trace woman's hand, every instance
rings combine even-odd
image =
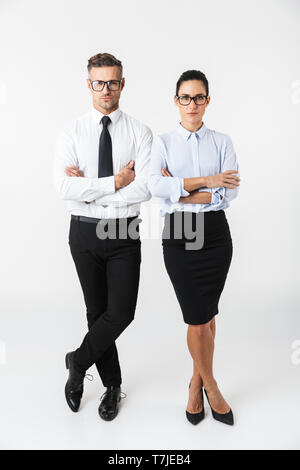
[[[70,166],[72,167],[68,167],[65,169],[65,173],[68,175],[66,176],[73,176],[82,177],[84,176],[82,171],[78,168],[75,166]]]
[[[206,187],[211,188],[217,187],[221,187],[234,188],[239,185],[240,178],[236,176],[233,175],[233,173],[238,173],[238,171],[234,170],[227,170],[227,171],[220,173],[216,175],[208,176],[204,177],[204,178],[206,182]]]
[[[162,169],[161,171],[163,176],[167,176],[169,177],[173,176],[171,174],[166,168],[162,168]]]

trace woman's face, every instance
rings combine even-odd
[[[175,95],[174,101],[179,110],[181,118],[181,122],[194,126],[201,123],[203,116],[208,105],[210,101],[210,97],[208,97],[206,103],[202,105],[196,105],[193,99],[189,105],[181,105]],[[178,96],[189,95],[187,96],[193,97],[197,95],[206,95],[206,89],[202,81],[195,79],[182,82],[178,91]]]

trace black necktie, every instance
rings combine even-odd
[[[112,149],[112,145],[111,138],[110,134],[108,130],[108,125],[112,120],[107,116],[103,116],[101,120],[103,127],[100,137],[99,142],[98,165],[98,177],[104,177],[113,175]]]

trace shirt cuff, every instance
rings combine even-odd
[[[190,195],[190,193],[184,189],[184,178],[179,178],[180,184],[180,193],[181,197],[186,197]]]
[[[170,199],[172,203],[176,203],[179,201],[180,197],[184,197],[189,195],[189,193],[183,189],[183,178],[179,177],[173,177],[172,180],[173,178],[172,184],[174,184],[174,188],[170,197]]]
[[[115,184],[114,175],[111,176],[102,178],[99,178],[99,188],[102,193],[103,196],[115,193],[116,189],[115,188]]]
[[[213,191],[212,192],[212,199],[210,204],[217,206],[221,205],[224,199],[225,188],[223,186],[221,189],[217,189]]]

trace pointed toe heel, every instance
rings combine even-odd
[[[191,424],[196,425],[201,421],[204,419],[204,407],[203,410],[199,413],[190,413],[187,411],[186,410],[186,415],[187,419]]]
[[[202,402],[203,406],[201,412],[197,413],[191,413],[186,410],[186,415],[187,419],[191,424],[196,425],[201,421],[203,420],[205,415],[204,406],[203,391],[201,387]],[[189,387],[190,389],[190,385],[189,383]]]
[[[215,420],[219,421],[225,424],[232,425],[234,424],[234,420],[232,411],[230,408],[229,412],[225,413],[219,413],[214,410],[211,405],[209,401],[207,393],[205,389],[204,390],[207,400],[212,412],[212,414]]]

